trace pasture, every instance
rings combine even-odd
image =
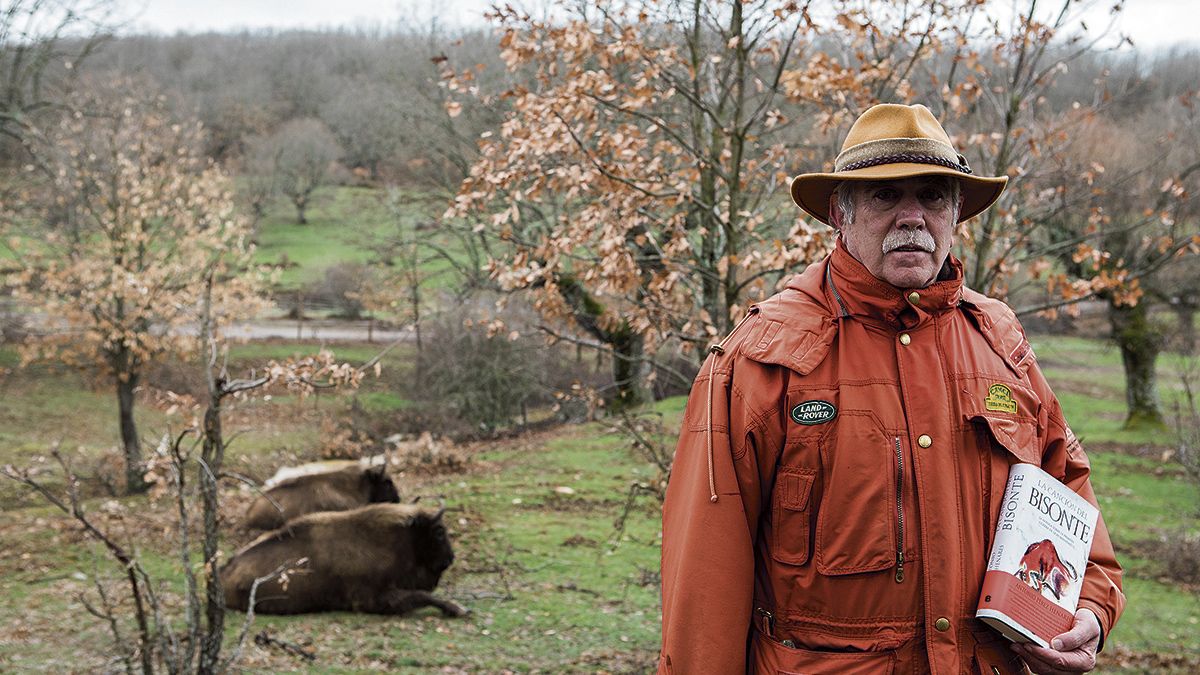
[[[595,421],[455,447],[453,461],[417,462],[396,477],[401,497],[443,498],[456,557],[436,592],[473,610],[465,619],[447,619],[431,608],[400,618],[343,613],[285,617],[257,616],[243,648],[242,667],[257,672],[518,672],[640,673],[652,670],[659,639],[659,512],[652,497],[638,499],[619,533],[614,522],[624,513],[630,482],[652,478],[653,472],[630,448],[628,438]],[[1097,492],[1122,563],[1126,566],[1127,613],[1107,643],[1098,673],[1194,672],[1200,668],[1200,588],[1175,582],[1166,573],[1173,538],[1200,535],[1200,490],[1168,456],[1170,435],[1121,431],[1124,408],[1120,358],[1115,348],[1100,340],[1035,335],[1033,345],[1074,429],[1090,450]],[[19,366],[15,348],[0,345],[0,464],[42,467],[45,482],[62,487],[46,455],[55,444],[73,457],[79,474],[94,477],[83,486],[88,511],[135,545],[168,604],[179,604],[184,582],[174,546],[175,517],[171,500],[112,496],[102,478],[119,475],[115,397],[73,369],[57,365]],[[94,672],[112,667],[109,628],[86,612],[79,598],[99,578],[119,592],[120,569],[69,520],[13,481],[0,479],[0,672]],[[405,344],[384,356],[382,373],[351,394],[320,393],[305,400],[285,394],[239,402],[226,410],[227,468],[261,481],[281,466],[319,459],[337,445],[336,424],[359,414],[381,421],[411,409],[413,347]],[[309,225],[297,225],[280,204],[261,223],[258,260],[274,262],[285,255],[292,265],[283,271],[279,286],[290,290],[319,282],[329,265],[368,258],[373,236],[414,227],[435,208],[419,195],[401,195],[413,212],[397,220],[381,191],[342,187],[325,192],[312,208]],[[229,358],[232,373],[319,348],[319,343],[275,340],[235,345]],[[182,426],[143,394],[137,410],[139,429],[150,446],[165,432]],[[199,367],[177,364],[151,374],[151,382],[178,390],[196,386]],[[1167,354],[1159,362],[1159,375],[1167,411],[1179,393],[1180,357]],[[229,482],[224,497],[224,519],[235,523],[254,495]],[[656,403],[670,445],[686,400],[677,396]],[[379,344],[335,344],[337,359],[360,364],[378,352]],[[313,655],[312,661],[276,646],[254,644],[253,637],[261,632]],[[226,556],[248,540],[249,535],[230,529],[221,547]],[[227,650],[234,649],[243,614],[228,613]],[[436,287],[439,261],[422,270]]]
[[[315,656],[312,662],[279,648],[246,642],[243,665],[255,671],[353,672],[381,669],[397,672],[648,672],[658,643],[658,505],[644,497],[633,509],[620,536],[614,528],[631,481],[650,477],[622,437],[596,422],[464,446],[467,461],[454,471],[414,468],[397,477],[402,496],[444,497],[457,557],[437,592],[471,608],[466,619],[446,619],[430,608],[402,618],[339,613],[290,617],[258,616],[249,636],[265,630],[276,640],[298,645]],[[1200,589],[1174,583],[1165,574],[1165,541],[1185,531],[1197,534],[1200,493],[1164,455],[1163,439],[1116,432],[1122,412],[1118,357],[1113,349],[1085,339],[1037,337],[1034,344],[1078,434],[1091,446],[1097,491],[1127,573],[1128,609],[1107,644],[1099,673],[1192,672],[1200,665]],[[93,577],[114,581],[120,571],[66,519],[6,480],[0,487],[0,539],[0,671],[92,672],[106,667],[110,643],[106,627],[83,610],[77,595],[90,591]],[[113,396],[93,389],[76,373],[56,366],[15,369],[12,349],[0,350],[0,366],[10,369],[0,382],[0,463],[37,463],[53,442],[77,453],[81,472],[102,470],[102,458],[115,443]],[[230,411],[230,467],[262,480],[279,464],[318,458],[322,419],[344,413],[348,399],[328,396],[302,401],[287,396],[245,404]],[[181,588],[179,564],[172,555],[172,504],[140,498],[112,498],[93,485],[88,510],[136,542],[148,570],[163,582],[163,596],[176,599]],[[406,354],[388,355],[382,379],[369,381],[358,394],[377,408],[405,404],[386,392],[396,385],[385,373],[399,367]],[[303,350],[305,344],[253,344],[234,351],[236,365]],[[143,434],[152,438],[171,423],[160,413],[141,406]],[[231,486],[226,495],[226,517],[236,519],[252,496]],[[684,399],[677,397],[656,404],[670,430],[677,426]],[[353,360],[373,352],[368,344],[342,349],[341,357]],[[1161,372],[1165,389],[1171,390],[1174,364],[1165,358]],[[230,531],[222,548],[229,553],[246,537]],[[240,628],[242,614],[230,612],[229,625]]]

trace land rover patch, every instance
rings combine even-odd
[[[791,409],[790,416],[794,422],[804,425],[813,425],[825,423],[835,418],[837,412],[835,406],[824,400],[810,400],[798,404]]]
[[[1002,384],[996,383],[989,387],[988,394],[985,400],[985,410],[1012,413],[1017,413],[1017,404],[1012,395],[1011,389],[1007,386]]]

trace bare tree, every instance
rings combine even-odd
[[[307,224],[306,212],[314,192],[329,181],[331,164],[341,157],[342,151],[335,137],[324,123],[314,117],[290,120],[260,142],[255,142],[249,149],[250,162],[264,169],[268,168],[275,177],[275,185],[292,203],[297,213],[297,223]]]
[[[44,119],[44,113],[61,107],[73,86],[81,65],[109,36],[115,25],[114,4],[109,0],[9,0],[0,10],[0,135],[18,141],[24,140],[32,129]]]

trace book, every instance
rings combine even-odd
[[[1040,468],[1030,464],[1014,464],[1010,472],[975,616],[1014,642],[1031,642],[1047,648],[1052,638],[1070,629],[1081,591],[1083,578],[1099,512],[1097,508]]]

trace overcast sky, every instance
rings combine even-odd
[[[400,23],[427,24],[434,15],[447,25],[480,24],[482,14],[492,3],[488,0],[275,0],[126,0],[129,14],[134,15],[130,32],[176,33],[274,28],[393,27]],[[1152,47],[1183,41],[1200,44],[1200,0],[1127,0],[1119,25],[1140,47]],[[1099,27],[1107,24],[1106,9],[1116,0],[1100,0],[1089,15],[1088,23]]]

